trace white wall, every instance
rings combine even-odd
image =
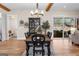
[[[16,35],[17,33],[17,31],[18,27],[17,29],[18,23],[17,22],[18,18],[16,14],[8,14],[7,17],[7,39],[9,39],[9,30],[12,30],[10,31],[15,32]]]
[[[1,34],[0,38],[2,41],[2,13],[0,11],[0,34]]]
[[[3,37],[2,41],[6,40],[6,14],[2,13],[2,39]]]
[[[28,10],[24,11],[26,10],[22,11],[13,12],[7,15],[13,15],[13,14],[17,15],[17,20],[16,18],[17,23],[15,23],[17,26],[17,30],[16,28],[17,34],[17,39],[25,39],[24,33],[28,31],[28,28],[24,28],[24,27],[19,25],[20,20],[24,20],[24,22],[28,22],[28,18],[30,17],[34,17],[32,16],[30,15],[30,11],[26,11]],[[41,17],[41,23],[47,20],[48,20],[51,25],[50,29],[48,29],[52,31],[53,27],[53,17],[62,17],[62,15],[61,13],[59,14],[52,12],[45,12],[45,15]],[[63,16],[68,17],[78,17],[79,13],[79,12],[75,12],[71,11],[69,12],[62,12],[65,14]],[[6,25],[11,25],[9,24],[8,24]],[[33,16],[35,17],[37,16]],[[15,26],[14,25],[14,27],[15,27]],[[9,27],[8,26],[8,28],[9,28]]]
[[[6,40],[7,35],[6,37],[7,33],[6,31],[7,31],[6,27],[7,29],[6,22],[7,24],[6,20],[7,21],[6,17],[7,18],[5,13],[1,11],[0,10],[1,15],[0,20],[0,30],[2,33],[2,41]]]

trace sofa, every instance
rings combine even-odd
[[[79,44],[79,30],[77,30],[72,34],[71,34],[70,38],[71,42],[75,44]]]

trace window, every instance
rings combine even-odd
[[[64,25],[68,27],[74,26],[75,24],[75,20],[72,18],[64,18]]]
[[[62,26],[63,24],[63,19],[61,18],[54,18],[54,26]]]
[[[76,25],[75,19],[68,17],[63,17],[65,18],[59,17],[55,17],[54,20],[54,25],[53,23],[54,27],[54,31],[53,29],[54,35],[54,37],[58,38],[57,37],[59,38],[60,37],[69,37],[71,27]]]

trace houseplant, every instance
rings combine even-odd
[[[50,27],[48,20],[44,22],[43,21],[42,28],[44,29],[45,33],[46,36],[47,29],[51,28]]]

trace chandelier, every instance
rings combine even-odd
[[[36,5],[36,9],[37,10],[33,11],[30,12],[32,16],[35,15],[39,16],[39,15],[43,16],[44,14],[44,12],[43,11],[38,9],[38,2]]]

